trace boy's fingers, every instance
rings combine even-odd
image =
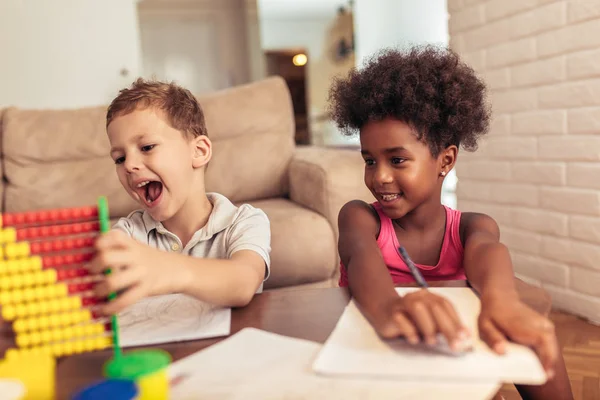
[[[417,329],[423,336],[427,344],[434,345],[436,342],[437,327],[433,318],[427,306],[421,301],[417,300],[408,305],[406,311],[410,316]]]
[[[114,249],[114,250],[98,252],[96,255],[87,266],[88,270],[93,273],[101,273],[108,269],[119,267],[128,264],[128,252],[124,250],[120,249]]]
[[[118,295],[114,300],[108,301],[105,305],[100,308],[100,312],[105,315],[109,315],[116,314],[120,312],[127,307],[135,303],[144,297],[144,293],[143,288],[139,285],[135,285],[124,292]]]
[[[449,316],[445,308],[440,304],[435,304],[431,307],[431,311],[439,330],[446,338],[449,345],[453,348],[457,345],[457,341],[460,329],[460,328],[455,322],[452,317]]]
[[[506,338],[502,333],[488,318],[479,321],[479,332],[482,340],[494,351],[499,354],[504,354],[505,350],[505,346]]]
[[[136,284],[140,281],[139,270],[134,268],[132,269],[124,269],[109,275],[95,286],[95,292],[98,297],[107,297],[110,293],[120,291]]]
[[[128,239],[130,239],[125,233],[118,230],[112,230],[102,235],[98,236],[95,242],[95,246],[97,250],[104,250],[114,248],[126,248],[128,243]]]

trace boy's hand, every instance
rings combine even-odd
[[[90,272],[100,274],[110,268],[112,273],[104,277],[95,287],[95,294],[101,298],[105,298],[112,292],[120,292],[114,300],[108,302],[101,307],[100,311],[105,314],[115,314],[144,297],[169,292],[172,278],[168,268],[164,268],[166,263],[163,259],[167,253],[145,245],[136,241],[119,230],[112,230],[98,238],[96,242],[97,253],[89,266]]]
[[[427,290],[420,290],[405,295],[394,300],[387,305],[382,316],[374,321],[373,325],[380,336],[389,339],[404,336],[409,343],[416,344],[423,338],[426,344],[434,346],[436,342],[436,336],[439,332],[445,336],[452,349],[457,349],[458,344],[469,335],[452,305],[449,301],[442,297],[434,294]]]
[[[519,300],[496,297],[487,298],[482,297],[482,307],[478,322],[481,339],[500,355],[505,352],[507,338],[521,344],[533,347],[537,354],[550,380],[554,374],[553,369],[558,356],[558,344],[555,336],[554,325],[550,320],[530,308]]]

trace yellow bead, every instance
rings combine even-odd
[[[39,307],[40,313],[41,315],[50,313],[51,311],[51,306],[50,301],[46,300],[44,301],[40,301],[39,303]]]
[[[78,354],[83,352],[85,347],[84,342],[86,341],[84,340],[77,340],[77,341],[73,343],[73,349],[75,354]]]
[[[47,329],[50,325],[50,319],[48,316],[44,315],[43,315],[38,318],[37,317],[38,325],[38,329]]]
[[[61,322],[60,315],[61,314],[52,314],[48,316],[49,320],[49,326],[52,327],[56,327],[60,325],[60,320]]]
[[[23,276],[24,275],[18,274],[10,277],[10,287],[13,288],[17,288],[22,287],[24,278]]]
[[[26,257],[30,255],[30,247],[28,242],[19,242],[18,244],[17,242],[18,248],[18,253],[19,257]]]
[[[54,295],[58,297],[63,297],[68,295],[68,288],[66,284],[62,283],[59,283],[54,286]]]
[[[10,321],[16,318],[16,311],[14,306],[7,306],[9,305],[2,307],[2,315],[5,320]]]
[[[60,317],[60,326],[63,326],[68,325],[74,322],[73,318],[71,313],[63,313],[58,315],[59,319]]]
[[[22,332],[24,331],[26,327],[27,321],[22,319],[20,319],[13,322],[13,330],[18,333]]]
[[[0,295],[0,304],[8,304],[10,301],[11,295],[10,297],[10,292],[1,292]]]
[[[22,304],[16,304],[15,307],[15,313],[18,319],[19,318],[26,316],[27,309],[26,305]]]
[[[75,335],[74,328],[72,327],[68,327],[63,330],[63,334],[65,339],[70,339],[74,337]]]
[[[39,334],[43,343],[47,343],[51,341],[52,335],[51,330],[49,329],[45,329],[47,330],[40,331]]]
[[[33,270],[37,271],[42,269],[43,265],[42,258],[39,256],[34,256],[29,259],[30,265],[30,269]]]
[[[51,268],[44,271],[43,271],[46,277],[46,281],[48,284],[53,283],[55,283],[57,280],[57,271],[54,269]]]
[[[36,292],[34,288],[27,288],[29,289],[25,289],[22,291],[23,301],[29,301],[38,300],[36,297],[37,292]]]
[[[6,255],[5,248],[1,246],[0,247],[0,257],[1,259],[5,259],[7,258]]]
[[[71,310],[75,310],[81,308],[82,306],[82,302],[80,297],[76,296],[74,297],[68,298],[66,299],[69,305],[69,309]]]
[[[73,327],[73,337],[81,337],[85,335],[85,330],[84,326],[80,325],[78,325]]]
[[[74,353],[74,349],[75,350],[72,342],[66,342],[64,343],[63,344],[63,350],[65,355],[70,355]]]
[[[25,315],[28,316],[39,315],[39,307],[38,303],[34,302],[30,303],[25,304]]]
[[[21,334],[23,335],[18,335],[16,338],[16,343],[18,347],[26,347],[30,345],[31,343],[30,335],[28,334]]]
[[[43,337],[40,333],[36,332],[32,332],[30,335],[31,344],[34,345],[38,345],[43,342]]]
[[[51,353],[55,355],[56,357],[60,357],[62,354],[62,344],[60,343],[54,343],[49,346],[51,350]]]
[[[56,342],[54,341],[59,341],[63,339],[63,330],[59,328],[53,328],[49,330],[50,334],[50,340],[48,341]]]
[[[29,263],[27,259],[15,259],[17,260],[13,260],[15,270],[21,273],[26,272],[31,272],[31,271],[29,267]]]

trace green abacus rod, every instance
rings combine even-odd
[[[106,197],[103,196],[98,199],[98,214],[100,229],[101,234],[108,232],[110,230],[109,213],[108,203]],[[119,336],[118,320],[117,315],[112,314],[111,319],[111,326],[113,337],[115,358],[121,356],[121,352]],[[117,297],[115,292],[109,294],[108,299],[112,300]],[[107,268],[106,274],[110,274],[111,270]]]

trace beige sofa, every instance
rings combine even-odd
[[[342,205],[352,198],[372,198],[363,184],[363,163],[358,151],[295,146],[293,110],[287,86],[280,77],[272,77],[262,81],[199,97],[205,113],[209,135],[214,144],[214,156],[207,170],[207,190],[224,194],[236,203],[249,203],[264,210],[271,220],[272,236],[272,275],[265,285],[265,289],[297,287],[301,285],[331,286],[337,283],[338,270],[337,241],[337,215]],[[95,204],[99,195],[108,196],[112,218],[124,216],[137,207],[122,188],[116,176],[105,131],[105,106],[71,110],[25,110],[16,108],[0,109],[1,155],[2,159],[1,212],[11,212]]]

